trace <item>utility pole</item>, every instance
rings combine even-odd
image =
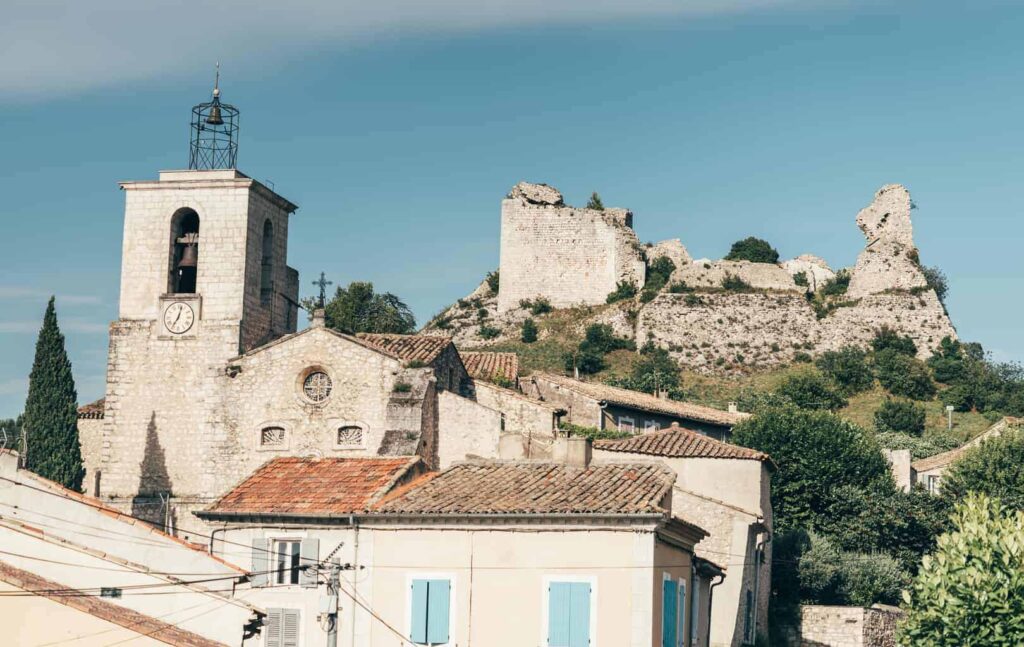
[[[337,647],[338,623],[338,595],[340,587],[340,576],[341,566],[335,561],[331,561],[329,571],[327,585],[327,594],[322,601],[321,608],[321,612],[327,616],[328,627],[327,632],[327,647]]]

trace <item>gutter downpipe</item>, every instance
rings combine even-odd
[[[358,597],[359,557],[359,528],[358,521],[355,515],[349,515],[349,526],[353,528],[354,536],[354,548],[352,578],[353,599],[351,603],[352,608],[351,619],[351,645],[356,645],[356,630],[357,610],[358,606],[355,601]]]
[[[717,582],[712,582],[709,587],[709,592],[707,610],[707,622],[709,641],[710,643],[710,636],[712,624],[712,613],[714,589],[725,581],[725,574],[720,572],[717,576],[718,580]]]

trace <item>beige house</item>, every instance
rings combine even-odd
[[[929,457],[915,461],[910,464],[910,478],[913,482],[921,484],[932,493],[940,492],[942,477],[947,468],[971,449],[979,445],[985,440],[999,435],[1006,430],[1012,428],[1018,428],[1024,425],[1024,418],[1003,417],[984,432],[958,448]]]
[[[592,382],[587,382],[549,373],[537,373],[520,380],[523,392],[535,399],[543,401],[566,410],[565,421],[574,425],[633,433],[657,431],[673,424],[722,440],[727,439],[733,427],[750,415],[732,410],[726,411]]]
[[[674,426],[669,429],[616,440],[604,440],[595,442],[595,458],[602,460],[638,460],[658,458],[678,475],[673,487],[673,512],[705,528],[710,534],[696,548],[697,555],[722,565],[726,573],[725,579],[714,583],[714,605],[710,615],[710,645],[717,647],[753,644],[758,634],[767,634],[767,611],[770,593],[771,565],[772,510],[770,500],[770,477],[775,468],[767,454],[715,440],[696,432]]]
[[[424,472],[421,461],[386,458],[275,459],[199,515],[217,529],[214,551],[241,544],[253,546],[251,570],[261,572],[268,554],[272,557],[269,579],[254,581],[254,600],[298,628],[298,646],[324,642],[323,612],[337,605],[336,641],[342,646],[458,645],[574,647],[597,646],[707,645],[707,637],[694,614],[707,613],[711,582],[721,577],[721,569],[694,556],[694,547],[707,533],[672,514],[675,474],[659,462],[591,463],[587,441],[571,441],[566,461],[468,461],[439,472]],[[340,565],[338,593],[324,605],[323,572],[332,562]],[[306,564],[316,564],[322,576],[307,575]]]
[[[259,644],[251,638],[264,621],[267,612],[249,600],[246,591],[249,573],[181,539],[172,537],[126,516],[89,497],[71,491],[18,467],[18,454],[2,450],[0,460],[0,618],[4,645],[143,645],[162,644],[213,647]]]

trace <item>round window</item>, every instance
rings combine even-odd
[[[315,371],[306,376],[303,383],[303,393],[311,402],[318,403],[322,403],[330,396],[332,388],[332,382],[330,378],[326,373],[319,371]]]

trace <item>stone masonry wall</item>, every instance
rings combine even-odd
[[[603,303],[619,281],[633,282],[639,287],[644,283],[645,267],[640,244],[632,228],[632,214],[623,209],[590,210],[565,206],[559,193],[550,187],[520,183],[502,203],[500,255],[501,284],[498,299],[498,312],[504,312],[516,307],[521,300],[545,295],[555,307]]]
[[[895,630],[902,613],[896,608],[870,608],[812,605],[803,605],[801,609],[801,621],[798,635],[790,644],[802,647],[895,647]]]

